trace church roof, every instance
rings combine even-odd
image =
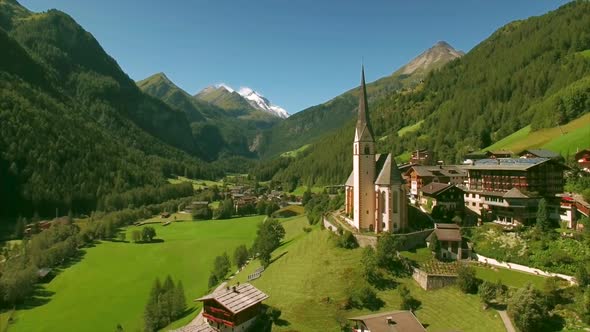
[[[380,155],[377,161],[376,166],[376,173],[378,175],[374,183],[378,185],[383,185],[402,184],[403,182],[402,176],[396,163],[394,157],[390,154],[385,155]]]
[[[347,180],[345,184],[347,186],[354,186],[354,171],[352,171]]]
[[[364,71],[364,65],[362,68],[361,79],[360,92],[359,96],[358,117],[356,125],[356,132],[358,135],[357,140],[366,141],[373,141],[373,133],[369,119],[367,98]]]

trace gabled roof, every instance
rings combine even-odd
[[[422,193],[428,196],[435,196],[444,192],[456,186],[452,184],[440,183],[435,182],[431,182],[421,188]]]
[[[527,149],[518,154],[522,156],[526,154],[530,154],[535,156],[539,158],[557,158],[561,157],[561,155],[555,152],[549,150],[543,149]]]
[[[390,154],[385,155],[381,155],[379,159],[376,164],[376,173],[378,175],[375,181],[375,185],[385,185],[400,184],[404,183],[401,173],[398,168],[394,157]],[[382,167],[379,167],[381,163]]]
[[[240,285],[232,287],[232,288],[207,295],[195,300],[196,301],[214,300],[230,311],[235,314],[243,310],[263,301],[270,297],[249,283],[245,283]]]
[[[530,197],[526,195],[516,188],[513,188],[511,189],[502,196],[505,198],[528,198]]]
[[[434,233],[439,241],[447,241],[458,242],[462,240],[462,237],[460,232],[460,228],[457,224],[452,224],[436,223],[434,232],[429,235],[428,238],[429,242],[432,237]]]
[[[488,152],[492,155],[512,155],[513,153],[512,151],[504,150],[496,150]]]
[[[349,320],[363,322],[368,329],[372,332],[422,332],[426,331],[422,324],[418,320],[414,314],[410,311],[392,311],[390,312],[386,312],[349,318]]]
[[[463,176],[467,175],[465,170],[463,166],[453,165],[426,166],[416,165],[409,168],[406,172],[407,175],[412,169],[416,172],[418,176],[423,177],[432,177],[443,176],[448,177]]]

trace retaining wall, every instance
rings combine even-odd
[[[456,275],[443,275],[429,274],[422,270],[418,268],[414,268],[414,271],[412,277],[423,289],[427,290],[431,290],[440,288],[455,284],[457,277]]]

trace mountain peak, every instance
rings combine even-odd
[[[431,47],[402,67],[399,71],[402,74],[409,75],[420,71],[424,72],[443,65],[450,61],[451,61],[464,55],[464,52],[458,51],[445,41],[439,41]]]
[[[253,107],[274,115],[284,119],[288,117],[289,115],[287,111],[281,107],[271,104],[269,100],[259,93],[248,87],[241,87],[238,92],[241,96],[247,100]]]

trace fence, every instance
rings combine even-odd
[[[248,275],[248,281],[251,281],[259,278],[264,270],[264,267],[260,266],[262,267],[257,268],[254,272]]]

